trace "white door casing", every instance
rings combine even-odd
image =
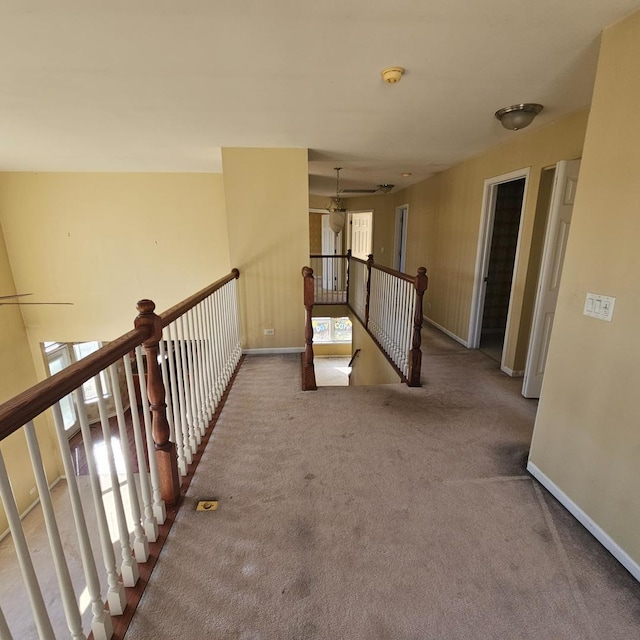
[[[509,303],[504,344],[507,344],[511,327],[511,315],[514,288],[513,284],[516,280],[523,224],[522,217],[526,204],[526,198],[529,180],[530,167],[522,169],[485,180],[476,261],[474,287],[472,297],[468,339],[468,348],[478,348],[480,344],[483,313],[486,289],[486,279],[488,272],[495,213],[497,192],[500,184],[524,178],[525,182],[517,241],[512,280],[511,295]],[[501,369],[509,374],[505,366],[503,350],[503,357],[501,363]]]
[[[328,291],[336,291],[341,290],[343,277],[342,261],[338,260],[322,260],[322,282],[323,290]],[[336,255],[341,253],[342,241],[342,231],[337,234],[330,228],[330,218],[329,214],[323,214],[321,219],[322,221],[322,255]]]
[[[562,161],[557,164],[545,234],[537,291],[528,350],[522,394],[528,398],[539,398],[540,395],[555,313],[559,288],[569,232],[580,165],[580,160]]]

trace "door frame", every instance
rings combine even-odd
[[[407,227],[409,206],[407,203],[396,207],[395,212],[395,225],[394,246],[393,263],[392,267],[397,271],[404,272],[406,261]],[[403,231],[400,238],[400,228]]]
[[[480,342],[486,289],[485,280],[488,268],[493,231],[498,187],[502,184],[525,178],[525,182],[516,247],[505,333],[504,346],[508,343],[512,328],[511,323],[514,284],[518,274],[518,266],[523,228],[523,220],[530,177],[531,167],[527,167],[484,180],[483,196],[479,231],[469,326],[468,341],[469,348],[479,348]],[[503,345],[500,369],[512,376],[513,371],[505,367],[504,357],[506,352]]]

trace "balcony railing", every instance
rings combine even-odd
[[[421,362],[421,329],[423,321],[423,299],[428,283],[425,267],[420,267],[416,275],[412,276],[374,263],[371,254],[365,262],[348,254],[343,256],[311,256],[311,264],[321,267],[322,275],[318,276],[313,267],[304,267],[305,289],[304,305],[306,310],[305,351],[303,358],[303,389],[316,389],[313,367],[313,334],[311,321],[313,304],[346,303],[373,339],[403,380],[410,386],[420,386]],[[344,285],[339,278],[334,281],[340,283],[342,291],[328,291],[324,284],[331,284],[331,280],[325,277],[326,272],[344,274]],[[331,300],[333,295],[340,299]]]
[[[59,589],[58,594],[43,593],[38,577],[38,552],[30,550],[6,463],[0,451],[0,493],[33,618],[22,607],[18,621],[0,611],[0,638],[52,637],[86,638],[89,626],[95,640],[109,640],[128,604],[126,589],[136,587],[141,573],[149,574],[151,557],[157,558],[158,549],[150,553],[167,515],[166,505],[177,505],[181,496],[181,486],[241,357],[236,281],[240,274],[237,270],[158,316],[150,299],[139,302],[135,328],[94,353],[0,406],[0,440],[20,431],[24,433],[43,515]],[[56,434],[65,473],[77,539],[71,549],[63,543],[37,435],[51,421]],[[59,401],[72,394],[82,434],[91,500],[82,499]],[[95,446],[95,437],[88,420],[82,385],[92,378],[97,388],[101,447]],[[70,571],[70,558],[79,552],[90,607],[89,622],[84,620]],[[108,417],[101,383],[108,375],[117,416]],[[53,606],[63,608],[67,630],[59,629]]]

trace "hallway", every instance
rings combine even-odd
[[[423,389],[412,389],[400,384],[375,387],[324,387],[315,392],[300,392],[298,356],[248,356],[243,364],[126,637],[137,640],[169,638],[355,640],[550,638],[628,640],[640,637],[640,591],[637,584],[597,542],[524,471],[537,403],[520,396],[521,381],[504,376],[492,360],[479,352],[467,350],[428,326],[424,331]],[[206,513],[195,512],[197,499],[218,499],[218,510]]]

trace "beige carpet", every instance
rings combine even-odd
[[[519,396],[520,383],[499,373],[496,363],[482,354],[466,350],[431,330],[426,330],[425,388],[412,390],[401,384],[376,387],[322,388],[315,392],[300,392],[298,356],[248,357],[241,369],[191,488],[127,635],[128,639],[206,638],[216,640],[418,640],[437,639],[640,640],[640,587],[590,535],[526,474],[524,469],[536,404]],[[219,498],[219,509],[212,514],[193,511],[197,498]]]

